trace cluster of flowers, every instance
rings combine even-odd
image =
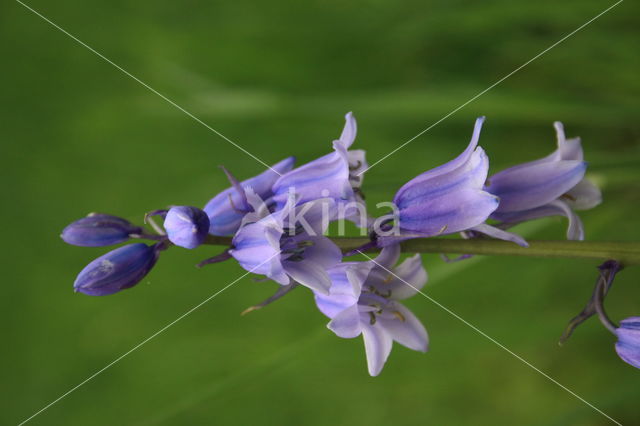
[[[221,254],[202,263],[210,263],[233,258],[247,271],[265,276],[281,285],[273,297],[255,307],[261,307],[301,284],[313,292],[318,309],[330,319],[327,327],[343,339],[363,335],[370,375],[379,374],[390,352],[393,341],[416,351],[428,351],[428,335],[423,325],[400,301],[416,294],[426,284],[427,276],[419,253],[400,262],[400,241],[461,232],[464,238],[500,238],[526,247],[525,239],[506,230],[519,223],[548,216],[561,215],[568,218],[567,238],[580,240],[584,237],[582,223],[573,210],[592,208],[602,200],[599,189],[584,177],[586,169],[580,139],[565,139],[562,123],[555,123],[558,148],[547,157],[506,169],[488,178],[489,159],[478,143],[484,118],[477,119],[471,140],[466,149],[455,159],[419,175],[402,186],[394,196],[392,213],[375,219],[367,214],[361,186],[367,166],[364,150],[350,150],[356,136],[356,120],[349,112],[341,136],[333,142],[333,152],[296,168],[294,157],[286,158],[257,176],[241,182],[223,168],[232,185],[218,194],[201,209],[189,206],[177,206],[149,213],[148,218],[155,230],[156,235],[119,217],[101,214],[92,214],[69,225],[61,235],[67,243],[82,246],[108,246],[136,238],[155,239],[155,244],[134,243],[122,246],[94,260],[81,271],[74,284],[75,290],[90,295],[109,295],[134,286],[149,273],[162,251],[172,246],[192,249],[206,242],[208,236],[233,236],[230,247]],[[330,222],[349,220],[367,231],[371,241],[360,249],[381,248],[379,256],[363,261],[345,261],[341,249],[325,234]],[[633,340],[637,346],[640,320],[623,321],[620,347],[626,347]],[[156,225],[152,216],[164,217],[163,227]],[[635,340],[626,338],[632,328]]]

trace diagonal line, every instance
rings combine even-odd
[[[151,335],[117,358],[85,379],[81,382],[51,402],[17,425],[20,426],[25,424],[79,388],[139,348],[186,317],[217,296],[263,265],[281,253],[279,252],[242,275],[224,287],[202,301]]]
[[[552,382],[608,419],[619,426],[623,426],[620,423],[568,388],[517,354],[512,351],[502,344],[463,318],[422,291],[406,281],[387,268],[381,265],[366,254],[358,250],[357,251],[361,254],[374,263],[413,289],[427,299],[481,335],[486,338],[499,347]]]
[[[419,137],[445,120],[449,117],[457,112],[504,81],[534,61],[587,26],[618,5],[623,2],[623,0],[619,0],[601,12],[597,15],[568,34],[523,64],[497,81],[487,88],[477,94],[464,103],[448,113],[437,121],[380,159],[375,162],[367,168],[358,173],[357,177],[363,174]]]
[[[278,175],[282,175],[279,172],[235,142],[230,139],[197,117],[187,110],[153,88],[146,83],[117,64],[61,27],[37,11],[20,0],[15,0],[20,4],[69,37],[96,55],[116,68],[120,71],[140,84],[150,91],[158,96],[200,124],[228,142],[238,149],[273,171]]]

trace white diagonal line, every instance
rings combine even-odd
[[[172,326],[189,315],[202,306],[235,284],[243,278],[271,260],[280,254],[280,251],[251,270],[245,273],[224,287],[202,301],[181,315],[177,318],[154,333],[114,360],[88,377],[84,380],[45,406],[17,425],[20,426],[28,422],[70,394],[118,362]]]
[[[78,43],[116,68],[126,75],[134,80],[194,120],[211,131],[231,144],[238,149],[273,171],[278,175],[282,175],[279,172],[235,142],[230,139],[197,117],[187,110],[153,88],[146,83],[117,64],[61,27],[37,11],[20,0],[15,0],[20,4]]]
[[[619,0],[601,12],[597,15],[568,34],[556,42],[533,57],[523,64],[468,100],[464,103],[448,113],[437,121],[380,159],[375,162],[367,168],[358,173],[359,176],[366,172],[416,139],[454,114],[467,105],[486,93],[534,61],[564,41],[569,38],[618,5],[623,2],[623,0]]]
[[[502,344],[451,310],[400,277],[390,270],[380,264],[366,254],[358,250],[357,251],[361,254],[374,263],[413,289],[427,299],[484,337],[517,359],[543,376],[553,383],[557,385],[570,394],[584,403],[617,425],[622,426],[622,424],[617,421],[559,382],[517,354],[512,351]]]

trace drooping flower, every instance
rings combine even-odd
[[[203,211],[195,207],[185,206],[174,206],[168,211],[164,221],[164,225],[169,239],[173,244],[189,249],[195,248],[202,244],[208,235],[210,227],[210,222],[207,214]]]
[[[499,198],[482,189],[488,173],[488,158],[482,148],[477,146],[484,117],[480,117],[476,121],[471,140],[465,151],[452,161],[423,173],[402,186],[393,198],[397,210],[393,219],[397,222],[390,232],[378,232],[377,241],[379,246],[393,244],[404,239],[433,236],[471,230],[488,234],[497,238],[510,240],[522,245],[527,245],[520,237],[492,227],[483,223],[498,206]]]
[[[357,129],[357,124],[354,115],[350,111],[345,117],[346,123],[339,139],[333,141],[333,152],[310,162],[284,174],[273,185],[274,200],[277,204],[277,208],[282,208],[287,201],[289,192],[294,190],[300,204],[324,197],[333,198],[342,217],[352,220],[361,225],[366,226],[367,216],[360,190],[367,165],[364,150],[348,150],[355,140]]]
[[[74,222],[69,225],[62,231],[61,238],[67,243],[72,245],[88,247],[94,247],[112,245],[118,244],[128,240],[133,235],[142,234],[142,228],[134,225],[125,219],[110,215],[104,214],[92,213],[87,216]]]
[[[636,368],[640,368],[640,317],[632,317],[624,319],[620,322],[620,326],[616,329],[616,333],[618,340],[615,346],[616,352],[622,360]]]
[[[290,197],[289,202],[281,209],[269,214],[258,206],[254,206],[256,212],[245,217],[256,221],[244,223],[233,239],[229,253],[248,271],[266,276],[282,285],[289,285],[293,280],[318,292],[328,293],[331,282],[326,270],[341,261],[342,254],[339,248],[328,238],[323,236],[335,208],[335,203],[331,198],[320,199],[298,205],[294,197]],[[262,212],[263,217],[259,217]]]
[[[566,139],[562,123],[555,121],[558,148],[548,156],[538,160],[518,165],[502,171],[494,175],[488,180],[486,190],[500,198],[500,204],[491,217],[501,222],[500,227],[505,229],[522,222],[539,218],[557,215],[565,216],[569,220],[567,238],[571,240],[584,240],[584,232],[582,222],[573,210],[583,210],[593,208],[602,201],[601,193],[597,186],[584,177],[587,165],[584,161],[580,138]]]
[[[96,259],[87,265],[79,274],[74,284],[75,291],[94,296],[100,296],[113,294],[125,289],[132,287],[141,281],[149,272],[157,261],[160,251],[166,247],[162,242],[149,246],[143,243],[136,243],[120,247]]]
[[[393,341],[416,351],[426,352],[428,348],[428,336],[424,327],[411,311],[398,302],[414,295],[426,284],[427,274],[422,264],[420,255],[412,256],[396,267],[401,248],[397,244],[384,248],[376,259],[368,262],[344,262],[328,270],[332,283],[329,295],[315,293],[316,304],[321,311],[332,320],[327,325],[338,337],[353,338],[363,334],[369,374],[375,377],[380,373],[390,353]]]
[[[246,205],[245,198],[240,189],[250,187],[259,196],[264,200],[268,200],[273,195],[271,190],[272,186],[277,179],[293,168],[295,161],[295,157],[288,157],[256,176],[241,182],[219,193],[207,203],[203,210],[207,213],[210,221],[209,233],[213,235],[223,236],[232,235],[237,231],[241,223],[243,217],[247,212],[249,206]]]

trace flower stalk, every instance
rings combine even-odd
[[[583,241],[560,241],[528,240],[529,247],[521,247],[511,242],[498,240],[480,239],[461,239],[425,238],[406,241],[401,244],[402,252],[407,253],[437,253],[509,256],[520,256],[554,258],[566,258],[602,260],[615,259],[625,266],[640,265],[640,242],[605,242]],[[331,237],[332,241],[344,252],[351,251],[369,242],[369,238],[361,237]],[[231,237],[223,237],[208,235],[205,244],[231,246]]]

